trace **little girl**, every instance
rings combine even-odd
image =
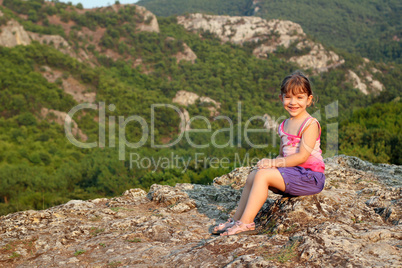
[[[215,227],[213,233],[223,236],[238,234],[255,233],[255,226],[254,219],[267,198],[269,189],[276,193],[280,193],[292,196],[299,196],[317,194],[324,188],[325,178],[324,174],[325,166],[321,153],[320,146],[320,141],[321,129],[318,121],[314,118],[310,116],[306,109],[313,103],[313,95],[309,79],[300,72],[296,72],[286,77],[282,82],[280,99],[283,104],[284,109],[288,112],[290,117],[282,122],[279,127],[278,132],[281,139],[280,150],[279,156],[275,159],[268,159],[264,158],[257,163],[257,169],[251,172],[248,177],[237,209],[235,215],[226,222]]]

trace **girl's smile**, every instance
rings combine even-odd
[[[289,92],[285,95],[280,95],[280,98],[284,106],[285,110],[287,110],[291,117],[296,118],[300,117],[304,117],[307,108],[311,103],[311,101],[313,97],[312,95],[308,96],[307,97],[307,93],[301,93],[293,95],[293,94]]]

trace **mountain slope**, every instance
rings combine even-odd
[[[97,9],[84,10],[79,6],[57,2],[45,2],[40,0],[22,1],[4,1],[0,8],[0,134],[0,214],[29,209],[41,209],[75,199],[85,199],[117,195],[126,189],[134,187],[147,189],[154,183],[173,185],[178,182],[210,183],[213,178],[228,172],[236,165],[245,165],[235,159],[251,159],[277,155],[275,124],[284,119],[285,114],[278,99],[280,81],[288,74],[301,67],[288,59],[300,53],[295,47],[281,47],[261,60],[252,53],[257,43],[243,44],[225,43],[209,31],[190,31],[178,23],[177,18],[157,18],[145,9],[135,5],[118,5]],[[365,107],[375,102],[387,103],[400,95],[400,66],[366,61],[358,56],[342,52],[345,63],[322,74],[304,70],[312,79],[315,93],[320,101],[308,111],[321,117],[324,138],[327,132],[327,124],[347,119],[354,109]],[[63,125],[67,113],[77,105],[94,102],[91,109],[85,109],[72,116],[77,125],[76,138],[88,143],[97,142],[97,148],[86,149],[75,146],[67,139]],[[151,144],[165,145],[181,136],[181,115],[174,110],[167,108],[174,104],[184,118],[204,116],[205,120],[194,119],[189,127],[193,129],[212,129],[201,133],[190,132],[175,145],[168,148],[154,148]],[[139,122],[132,121],[119,128],[119,121],[134,116],[144,120],[151,130],[152,104],[166,104],[154,113],[154,141]],[[179,165],[156,165],[152,162],[173,157],[183,160]],[[262,128],[269,119],[275,123],[264,133],[246,133],[246,128]],[[335,118],[328,116],[326,106],[338,100],[339,112]],[[211,159],[228,159],[228,164],[217,167]],[[376,81],[385,88],[379,93],[369,87]],[[351,71],[360,79],[357,87],[348,77]],[[142,141],[144,134],[147,138],[140,148],[132,148],[127,145]],[[100,123],[101,113],[97,105],[105,107],[105,124]],[[131,155],[141,157],[143,162],[132,160]],[[367,95],[359,88],[366,83]],[[263,144],[265,148],[253,148],[253,144]],[[99,135],[103,129],[106,137],[103,141]],[[187,96],[191,99],[177,100],[178,96]],[[264,116],[262,120],[250,120],[256,116]],[[322,143],[325,152],[327,139],[323,138]],[[201,149],[192,144],[208,145]],[[202,155],[202,159],[194,159],[197,153]]]
[[[160,16],[164,16],[181,15],[187,13],[200,13],[222,15],[245,15],[251,10],[252,6],[252,1],[246,0],[203,0],[199,1],[175,0],[140,0],[136,4],[143,6],[152,11],[155,15]]]
[[[399,0],[391,0],[387,1],[377,0],[368,2],[340,0],[333,1],[317,0],[312,1],[306,0],[298,1],[296,5],[294,1],[255,0],[231,1],[226,0],[208,1],[191,0],[187,1],[179,0],[142,0],[137,3],[143,6],[160,16],[180,15],[182,14],[200,12],[210,14],[241,15],[253,15],[268,19],[284,19],[299,23],[308,34],[316,38],[325,45],[345,49],[352,53],[357,53],[372,60],[381,61],[395,61],[401,63],[401,57],[402,45],[400,41],[402,37],[402,26],[400,18],[402,11],[402,6]]]

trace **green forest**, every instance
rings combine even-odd
[[[352,0],[337,0],[333,1],[319,0],[303,0],[299,1],[285,0],[281,1],[275,0],[262,0],[258,1],[248,0],[206,0],[202,1],[196,0],[141,0],[136,3],[145,7],[158,16],[164,16],[179,15],[189,13],[203,13],[220,15],[245,16],[256,16],[268,19],[276,19],[289,20],[300,24],[305,32],[327,46],[339,48],[372,60],[387,62],[391,61],[402,63],[401,58],[402,45],[400,41],[402,37],[402,26],[401,22],[402,6],[399,0],[374,0],[370,1]]]
[[[252,55],[250,47],[223,43],[209,33],[190,33],[177,23],[175,17],[158,17],[160,33],[140,32],[135,26],[149,23],[148,18],[140,15],[134,5],[122,6],[117,12],[109,8],[82,12],[82,5],[74,5],[58,2],[46,3],[40,0],[22,1],[4,0],[0,9],[4,15],[0,19],[0,26],[13,19],[19,22],[26,30],[42,34],[51,34],[63,36],[75,51],[83,50],[92,57],[92,61],[80,61],[57,50],[53,45],[34,42],[27,46],[0,47],[0,215],[27,209],[43,209],[75,199],[88,199],[117,196],[129,188],[148,188],[155,183],[173,185],[178,182],[209,184],[216,177],[229,172],[235,167],[250,163],[244,160],[278,155],[278,146],[271,141],[276,134],[275,130],[247,134],[253,144],[268,145],[263,148],[254,148],[247,142],[244,130],[249,118],[266,114],[281,121],[287,115],[278,99],[280,83],[286,75],[301,68],[284,60],[282,54],[273,54],[267,59],[258,59]],[[375,68],[381,72],[374,77],[383,83],[386,90],[376,95],[365,95],[344,79],[349,69],[356,69],[364,62],[360,56],[340,49],[336,51],[347,61],[343,66],[326,73],[314,74],[309,70],[304,70],[311,78],[314,92],[319,101],[308,112],[319,117],[322,128],[322,147],[325,154],[327,146],[327,125],[339,123],[339,153],[353,155],[375,163],[401,164],[401,114],[400,86],[402,65],[371,61],[365,68]],[[154,148],[150,137],[138,148],[124,147],[123,161],[119,156],[122,129],[109,124],[113,117],[117,125],[119,117],[126,119],[131,116],[141,117],[150,125],[152,104],[174,104],[172,100],[181,89],[209,97],[221,103],[219,113],[229,119],[214,120],[205,104],[198,102],[186,107],[191,117],[204,116],[209,121],[193,120],[192,129],[206,129],[210,123],[210,131],[188,134],[193,144],[208,146],[196,149],[185,139],[168,148]],[[87,149],[74,146],[66,137],[64,126],[48,120],[41,115],[42,107],[66,113],[79,104],[71,95],[64,92],[61,79],[51,83],[42,74],[46,68],[63,73],[62,79],[73,78],[86,87],[88,92],[96,93],[96,104],[103,102],[106,106],[105,146]],[[155,143],[160,145],[180,137],[180,118],[175,111],[165,106],[155,110]],[[76,113],[73,119],[88,138],[87,143],[99,141],[100,124],[95,119],[100,116],[97,110],[85,109]],[[173,155],[188,165],[155,166],[150,163],[144,167],[133,164],[132,157],[136,155],[149,159],[168,159]],[[141,122],[129,122],[124,128],[127,141],[137,144],[144,135]],[[177,61],[174,55],[183,50],[185,43],[198,55],[196,62]],[[105,29],[104,34],[97,45],[87,36],[78,35],[84,27],[92,30]],[[50,16],[59,16],[62,22],[74,24],[68,34],[61,25],[49,24]],[[326,107],[338,100],[339,112],[336,117],[326,115]],[[260,120],[252,120],[248,127],[260,129],[264,123]],[[227,164],[219,167],[213,162],[213,158],[228,159]],[[106,57],[106,51],[114,51],[116,58]],[[141,58],[142,64],[134,67],[135,60]],[[211,146],[212,139],[219,146]],[[219,131],[230,128],[234,131]],[[201,159],[194,158],[197,153]],[[112,103],[116,109],[110,109]]]

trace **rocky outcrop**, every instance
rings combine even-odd
[[[73,135],[74,136],[85,142],[89,138],[79,129],[77,124],[67,113],[51,109],[48,109],[43,107],[41,110],[41,117],[46,120],[50,122],[54,122],[60,125],[64,126],[65,122],[66,121],[71,122],[71,131]]]
[[[224,42],[231,42],[237,44],[242,44],[248,42],[256,42],[268,39],[272,39],[272,47],[266,50],[271,52],[275,50],[277,46],[281,45],[288,47],[293,42],[305,35],[300,25],[289,21],[272,20],[268,21],[259,17],[223,16],[216,16],[197,13],[198,14],[190,14],[186,16],[181,16],[177,17],[178,23],[184,26],[187,30],[194,31],[201,30],[210,32],[214,34]]]
[[[181,113],[179,115],[181,122],[184,122],[184,125],[181,126],[181,133],[185,131],[187,131],[191,129],[190,126],[189,121],[190,123],[190,117],[189,113],[186,109],[182,108],[180,109]]]
[[[177,64],[178,63],[183,60],[191,62],[193,64],[194,64],[196,59],[197,59],[197,56],[191,49],[187,44],[183,43],[183,50],[182,52],[178,52],[175,56],[177,60]]]
[[[214,185],[217,186],[221,186],[223,185],[233,187],[231,188],[238,190],[245,186],[244,185],[247,179],[248,174],[250,173],[253,168],[251,167],[238,167],[240,168],[236,168],[231,172],[222,176],[218,177],[216,177],[213,181]]]
[[[187,107],[187,106],[195,104],[199,100],[201,104],[206,105],[208,110],[210,111],[210,115],[211,117],[219,115],[219,111],[221,103],[217,102],[209,97],[201,96],[201,97],[195,93],[182,90],[177,92],[175,97],[172,100],[173,103],[176,103]],[[185,125],[181,127],[181,132],[187,131],[191,129],[190,122],[190,114],[185,108],[181,108],[181,112],[179,116],[180,116],[181,122],[185,122]],[[209,105],[212,104],[212,106]]]
[[[195,93],[182,90],[177,92],[175,97],[172,100],[173,103],[177,103],[181,105],[186,106],[194,104],[199,98],[199,96]]]
[[[356,73],[350,70],[349,69],[348,76],[349,80],[353,83],[353,87],[359,89],[363,94],[368,95],[367,86],[366,84],[362,83],[361,79],[359,77]]]
[[[289,21],[273,19],[268,21],[259,17],[233,16],[214,16],[197,13],[177,17],[178,23],[184,26],[187,30],[194,31],[200,30],[214,34],[224,42],[231,42],[236,44],[253,43],[261,43],[254,49],[253,54],[260,58],[267,57],[268,54],[277,51],[278,47],[288,48],[292,45],[303,54],[292,57],[288,60],[297,63],[302,67],[307,69],[310,68],[317,72],[325,72],[344,63],[344,60],[335,53],[327,50],[320,44],[308,40],[306,35],[300,25]]]
[[[219,181],[223,185],[206,185],[178,184],[174,187],[163,185],[153,185],[148,193],[140,189],[127,190],[122,196],[110,199],[105,198],[85,201],[73,200],[65,204],[42,211],[29,211],[19,212],[0,217],[0,265],[10,267],[61,267],[107,267],[112,266],[143,267],[282,267],[291,264],[295,267],[396,267],[402,266],[401,251],[402,232],[401,219],[401,198],[402,166],[380,164],[374,165],[354,157],[338,156],[326,160],[326,187],[319,195],[292,198],[271,194],[256,219],[258,235],[248,236],[213,237],[208,232],[216,222],[224,221],[228,215],[232,214],[242,192],[237,189],[243,185],[250,168],[240,168],[215,180],[215,184]]]
[[[58,50],[81,61],[82,61],[81,57],[77,56],[73,49],[63,37],[56,35],[46,35],[30,32],[25,30],[17,21],[13,20],[9,20],[6,25],[0,26],[0,46],[10,47],[14,47],[18,45],[28,45],[32,43],[32,41],[37,41],[42,44],[52,45]],[[85,52],[82,56],[85,58],[89,57],[87,56]]]
[[[175,55],[173,56],[176,58],[176,62],[178,63],[182,60],[192,62],[190,63],[194,64],[196,59],[197,59],[197,56],[186,43],[183,43],[183,50],[179,52]],[[175,38],[171,37],[167,37],[166,40],[168,42],[175,40]]]
[[[374,80],[372,76],[371,75],[367,75],[365,78],[367,82],[368,80],[369,86],[370,87],[376,92],[380,92],[384,90],[384,85],[380,82],[378,80]]]
[[[384,85],[379,81],[373,78],[376,76],[381,76],[382,72],[373,66],[369,59],[363,57],[363,63],[357,67],[355,71],[349,70],[346,76],[346,81],[352,83],[354,87],[358,89],[364,94],[377,94],[385,89]]]
[[[373,75],[366,71],[365,73],[365,77],[364,78],[360,78],[356,73],[350,70],[349,71],[347,75],[347,81],[349,81],[354,85],[352,86],[360,90],[363,94],[367,95],[371,92],[376,93],[378,93],[384,90],[384,85],[380,82],[377,80],[373,79]],[[374,69],[374,73],[375,72],[379,70]]]
[[[128,205],[137,205],[141,204],[146,203],[149,201],[145,198],[147,194],[144,190],[136,188],[137,189],[133,189],[127,190],[121,195],[123,196],[113,198],[109,201],[106,200],[108,199],[101,199],[99,200],[106,201],[108,202],[106,203],[108,207],[118,207]]]
[[[176,93],[176,96],[172,100],[173,103],[176,103],[187,107],[187,106],[195,104],[199,100],[201,104],[206,105],[208,110],[210,111],[210,115],[211,117],[219,115],[219,111],[221,103],[218,102],[208,97],[202,96],[201,97],[195,93],[182,90]],[[190,122],[190,117],[189,113],[185,108],[181,108],[180,118],[181,122],[185,122],[185,125],[181,127],[181,132],[187,131],[191,129],[189,122]],[[212,106],[209,105],[212,104]]]
[[[18,22],[14,20],[9,20],[7,24],[0,27],[1,31],[0,32],[0,45],[2,46],[9,47],[13,47],[19,45],[27,45],[31,43],[31,39],[30,39],[29,35],[24,29]]]
[[[250,10],[252,10],[252,14],[256,14],[260,9],[261,7],[259,5],[261,1],[262,0],[253,0],[252,3],[252,7],[251,5]]]
[[[330,68],[335,68],[343,64],[345,61],[335,53],[331,51],[326,50],[321,44],[317,44],[312,42],[304,42],[310,45],[304,45],[302,41],[295,46],[301,50],[307,46],[311,48],[308,54],[300,56],[294,56],[289,59],[292,62],[294,62],[305,69],[312,68],[319,72],[327,72]]]
[[[195,93],[182,90],[177,92],[175,97],[172,100],[173,103],[176,103],[187,107],[187,106],[195,104],[198,99],[200,102],[200,104],[204,104],[208,109],[210,112],[210,116],[215,116],[219,115],[219,110],[222,104],[210,98],[205,96],[201,96],[201,97]],[[212,104],[212,106],[208,106],[208,104]]]
[[[40,71],[43,76],[51,83],[57,83],[59,79],[61,82],[61,87],[63,88],[64,92],[72,96],[77,102],[82,103],[80,102],[94,103],[96,99],[96,92],[87,92],[87,88],[77,80],[70,76],[64,78],[62,71],[54,70],[47,66],[42,66]]]
[[[152,32],[156,32],[159,33],[160,31],[159,25],[157,19],[155,15],[143,7],[141,6],[136,6],[136,10],[138,14],[144,18],[144,22],[141,23],[137,25],[137,30],[142,31]]]
[[[195,201],[189,198],[189,195],[182,190],[193,190],[193,185],[179,184],[178,187],[165,186],[159,185],[152,185],[150,189],[149,196],[151,200],[168,207],[167,211],[178,213],[186,212],[196,207]]]
[[[55,48],[61,52],[77,59],[82,62],[81,56],[80,58],[69,44],[63,37],[56,35],[44,35],[36,33],[30,32],[29,31],[29,35],[33,41],[37,41],[42,44],[46,44],[51,45]],[[85,59],[89,58],[88,57],[85,52],[84,55],[84,59]]]

